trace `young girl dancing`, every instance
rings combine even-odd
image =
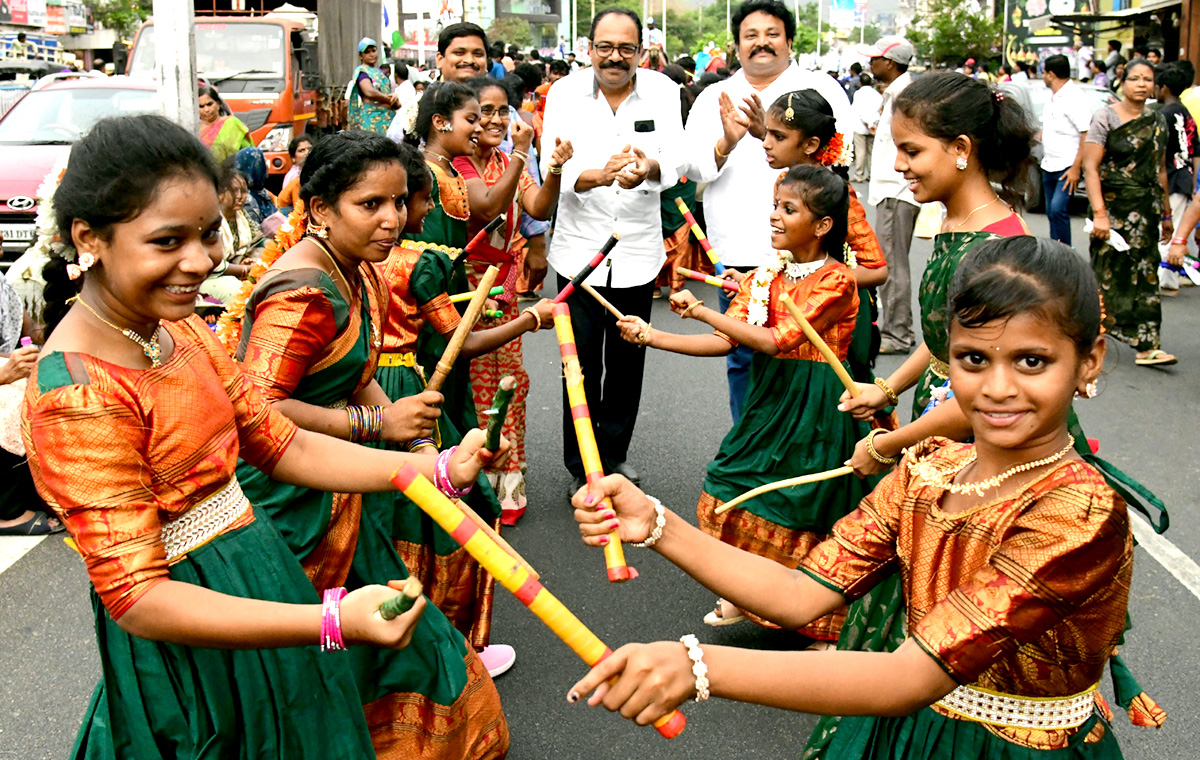
[[[742,415],[727,435],[709,469],[696,511],[702,530],[724,542],[791,567],[828,534],[834,522],[850,512],[871,487],[856,478],[842,478],[763,494],[734,511],[718,514],[717,507],[746,491],[777,480],[841,467],[868,426],[833,410],[843,385],[779,300],[788,295],[843,363],[855,326],[858,304],[855,279],[842,261],[849,190],[844,180],[820,166],[801,166],[790,169],[775,189],[775,211],[771,214],[772,244],[780,253],[777,264],[751,271],[725,315],[706,306],[685,289],[671,296],[671,308],[686,318],[697,319],[715,328],[715,335],[682,335],[656,330],[633,315],[620,321],[623,338],[637,344],[697,356],[723,356],[740,343],[756,349]],[[821,641],[837,641],[841,615],[808,622],[801,633]],[[704,621],[710,625],[725,625],[744,619],[735,606],[721,600]]]
[[[769,166],[783,171],[795,165],[832,166],[841,162],[844,136],[835,131],[836,121],[830,104],[813,89],[792,92],[779,97],[766,113],[766,133],[762,141]],[[860,306],[854,335],[847,356],[852,377],[863,382],[873,382],[872,368],[879,351],[880,339],[876,324],[878,313],[875,289],[887,280],[888,268],[882,249],[852,185],[849,185],[849,201],[846,225],[846,247],[853,255],[845,260],[857,283]]]
[[[244,496],[233,473],[240,456],[282,482],[323,490],[358,493],[394,490],[389,475],[407,461],[434,478],[434,458],[373,450],[301,429],[273,408],[235,364],[208,326],[193,314],[198,288],[222,256],[216,168],[207,149],[189,132],[157,115],[103,119],[74,149],[53,201],[58,232],[46,270],[46,341],[27,389],[25,439],[37,488],[67,526],[89,572],[103,675],[80,731],[74,756],[136,758],[375,758],[349,659],[319,652],[361,643],[401,648],[412,638],[425,603],[389,623],[375,612],[394,592],[377,585],[327,591],[324,604],[274,523]],[[451,485],[472,483],[482,465],[477,454],[483,437],[475,433],[448,460]]]
[[[320,139],[306,161],[292,232],[274,241],[272,253],[281,253],[258,279],[246,301],[240,343],[235,348],[244,373],[282,413],[302,427],[347,440],[404,442],[430,435],[442,395],[431,392],[391,401],[374,378],[381,347],[381,327],[389,299],[373,264],[388,256],[406,221],[407,178],[399,146],[385,136],[361,131],[345,131]],[[439,610],[432,609],[418,628],[413,641],[427,667],[414,667],[412,658],[367,649],[354,652],[355,671],[377,754],[382,758],[490,758],[503,756],[508,746],[508,732],[497,694],[483,664]],[[280,482],[243,462],[237,476],[248,498],[268,511],[319,590],[344,585],[351,588],[409,575],[391,541],[400,494],[329,493]]]
[[[749,611],[797,628],[854,598],[898,567],[908,611],[908,637],[895,652],[782,652],[699,645],[696,639],[621,647],[572,688],[567,700],[588,699],[645,725],[690,698],[716,696],[813,713],[879,717],[874,720],[843,719],[829,754],[839,758],[992,758],[1120,758],[1120,749],[1094,698],[1103,667],[1123,631],[1134,558],[1126,504],[1076,452],[1066,423],[1072,399],[1098,377],[1105,357],[1096,280],[1086,262],[1055,241],[1019,237],[982,244],[964,259],[955,276],[949,305],[950,373],[960,407],[976,439],[973,445],[932,438],[908,450],[897,468],[793,570],[716,542],[615,475],[573,498],[585,543],[595,545],[616,525],[624,541],[645,541],[703,584]],[[614,512],[594,510],[603,495],[611,498]]]

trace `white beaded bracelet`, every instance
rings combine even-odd
[[[666,522],[665,509],[659,500],[654,497],[647,494],[646,497],[653,503],[656,514],[655,524],[650,534],[645,541],[630,544],[639,548],[649,548],[654,546],[662,537]]]
[[[692,663],[692,671],[696,678],[696,691],[695,702],[701,702],[706,700],[710,697],[709,682],[707,675],[708,669],[702,658],[703,654],[696,636],[692,634],[687,634],[680,639],[687,649],[687,654]]]

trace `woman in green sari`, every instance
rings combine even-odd
[[[278,409],[302,427],[351,440],[401,442],[430,435],[441,396],[430,392],[391,402],[374,379],[389,296],[373,264],[386,258],[406,220],[407,179],[398,146],[385,137],[349,131],[324,139],[312,152],[302,176],[308,236],[294,243],[260,279],[246,303],[238,355],[245,373]],[[431,606],[414,633],[410,657],[366,650],[352,654],[354,671],[375,748],[380,757],[433,758],[501,758],[508,747],[508,731],[495,690],[482,662],[441,612]],[[244,491],[270,515],[317,589],[358,586],[409,575],[392,542],[393,523],[399,501],[396,494],[331,494],[281,483],[248,466],[238,466],[238,477]]]
[[[248,129],[237,117],[233,116],[215,88],[209,85],[201,85],[198,92],[198,101],[200,120],[200,139],[212,152],[219,165],[242,149],[253,146]]]
[[[354,70],[345,95],[348,106],[348,128],[385,134],[399,106],[398,97],[393,94],[390,77],[377,66],[379,55],[377,43],[371,38],[364,37],[357,45],[361,64]]]
[[[1092,117],[1082,155],[1085,184],[1092,211],[1091,260],[1101,288],[1106,313],[1104,325],[1109,335],[1137,349],[1136,365],[1174,365],[1178,358],[1160,349],[1161,306],[1158,273],[1161,258],[1157,243],[1171,239],[1173,229],[1167,185],[1166,162],[1167,123],[1159,113],[1145,110],[1145,101],[1155,93],[1155,69],[1142,59],[1129,63],[1121,86],[1125,100],[1101,109]],[[1119,249],[1112,233],[1117,233],[1128,245],[1127,250]]]

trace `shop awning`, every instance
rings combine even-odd
[[[1096,27],[1101,24],[1110,24],[1107,29],[1115,29],[1134,24],[1138,17],[1182,5],[1182,0],[1144,0],[1140,7],[1095,14],[1052,14],[1029,19],[1025,24],[1032,34],[1052,26],[1069,29],[1078,33]]]

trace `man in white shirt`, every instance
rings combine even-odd
[[[622,312],[649,321],[655,280],[665,260],[660,214],[660,192],[676,184],[685,165],[679,87],[661,73],[637,68],[642,30],[638,14],[616,6],[597,13],[590,30],[592,67],[556,81],[547,96],[542,142],[547,147],[568,139],[574,147],[573,158],[563,166],[557,219],[548,260],[557,273],[560,289],[591,260],[612,232],[620,234],[620,242],[587,281]],[[626,462],[640,401],[645,350],[622,339],[614,321],[586,292],[578,291],[568,301],[592,420],[605,471],[619,473],[636,482],[638,476]],[[572,494],[585,483],[569,402],[563,393],[564,460],[574,479]],[[542,171],[550,171],[548,157],[543,158]]]
[[[862,49],[862,54],[868,57],[874,78],[887,84],[882,97],[882,109],[875,136],[868,196],[868,203],[876,208],[875,231],[888,264],[888,279],[879,289],[880,307],[881,354],[908,354],[916,344],[912,326],[912,289],[909,261],[909,250],[919,206],[903,176],[894,169],[897,151],[891,132],[892,106],[894,100],[913,79],[906,69],[914,56],[914,48],[904,37],[884,36],[873,46]]]
[[[1052,55],[1043,62],[1043,80],[1053,94],[1043,110],[1041,139],[1044,153],[1041,163],[1045,206],[1050,228],[1050,237],[1068,245],[1072,244],[1068,206],[1081,177],[1082,149],[1093,112],[1089,97],[1070,79],[1070,61],[1063,55]]]
[[[865,73],[859,75],[860,85],[853,96],[853,108],[855,116],[854,137],[854,157],[851,175],[854,182],[869,181],[875,134],[881,114],[882,102],[882,95],[874,86],[870,75]]]
[[[775,252],[770,243],[769,217],[773,206],[773,188],[780,171],[769,168],[761,142],[765,132],[765,113],[779,97],[795,90],[814,89],[831,104],[837,123],[837,130],[847,137],[853,132],[854,116],[848,99],[838,82],[824,73],[804,71],[790,61],[791,44],[795,33],[795,18],[787,6],[777,0],[746,0],[733,14],[731,22],[736,34],[737,52],[742,68],[726,80],[709,86],[700,94],[689,113],[687,128],[688,179],[709,184],[705,190],[704,207],[708,238],[726,266],[746,271],[770,263]],[[727,356],[731,412],[735,423],[739,418],[753,350],[741,345]],[[722,100],[727,104],[726,113],[737,113],[737,122],[722,118]],[[725,290],[720,291],[720,308],[726,309],[730,300]]]

